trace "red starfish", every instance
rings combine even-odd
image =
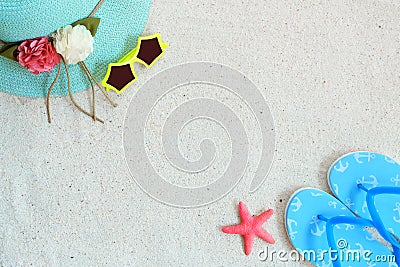
[[[271,217],[273,213],[273,209],[270,209],[257,216],[253,217],[249,212],[244,203],[240,202],[238,207],[241,219],[241,223],[237,225],[229,226],[222,228],[222,232],[229,234],[241,234],[244,238],[244,242],[245,254],[248,255],[251,253],[253,244],[254,237],[257,236],[262,239],[271,244],[274,244],[275,242],[274,238],[266,231],[262,227],[263,223],[267,221]]]

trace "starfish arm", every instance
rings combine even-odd
[[[265,211],[261,214],[258,216],[254,218],[254,220],[257,225],[261,225],[265,222],[273,215],[274,211],[272,209],[268,209],[270,210]]]
[[[275,242],[274,238],[267,232],[262,228],[262,224],[268,220],[273,214],[273,210],[271,209],[264,212],[258,216],[254,217],[250,214],[243,202],[239,202],[238,208],[241,219],[241,224],[231,226],[223,227],[222,230],[224,233],[231,234],[239,234],[243,236],[244,240],[244,246],[245,254],[248,255],[251,253],[255,236],[257,236],[270,244],[274,244]]]
[[[240,224],[238,225],[236,225],[224,227],[222,228],[222,232],[229,234],[243,234],[244,232],[244,227]]]
[[[244,241],[244,247],[245,253],[247,256],[250,255],[252,250],[254,238],[256,236],[253,234],[243,235]]]
[[[241,219],[242,222],[252,221],[252,216],[243,202],[239,202],[239,207],[238,205],[239,212]]]
[[[271,244],[274,244],[275,242],[274,238],[267,232],[263,229],[259,229],[256,233],[257,236],[267,242]]]

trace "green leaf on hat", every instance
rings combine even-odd
[[[99,25],[100,24],[100,20],[99,18],[95,18],[89,17],[91,18],[86,18],[78,21],[72,24],[72,26],[81,25],[83,25],[91,32],[92,36],[95,36],[96,33]]]
[[[10,59],[14,61],[18,61],[16,56],[19,44],[17,43],[7,43],[1,47],[0,48],[0,56],[2,56],[6,58]]]

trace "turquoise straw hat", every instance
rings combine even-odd
[[[48,35],[59,29],[89,16],[100,0],[73,0],[69,1],[61,0],[0,0],[0,40],[7,42],[19,42],[25,40]],[[98,9],[93,17],[100,19],[100,24],[94,39],[94,50],[85,61],[89,69],[97,80],[101,81],[106,73],[107,67],[110,62],[115,62],[134,47],[145,26],[152,0],[105,0]],[[16,62],[0,56],[0,91],[16,95],[36,98],[45,97],[48,89],[55,77],[57,72],[56,68],[49,73],[33,74]],[[73,93],[89,88],[90,84],[82,69],[77,65],[70,65],[71,87]],[[62,73],[59,81],[52,91],[51,95],[67,95],[66,74]]]

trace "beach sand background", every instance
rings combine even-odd
[[[248,1],[244,0],[214,1],[154,1],[144,35],[161,32],[170,49],[151,70],[135,65],[139,80],[121,96],[112,95],[119,104],[114,110],[99,95],[97,99],[98,115],[106,120],[106,125],[96,124],[73,108],[67,97],[52,99],[53,124],[47,124],[44,100],[17,97],[2,93],[0,99],[0,144],[0,265],[6,266],[308,266],[307,263],[261,262],[256,255],[265,248],[288,251],[292,248],[288,241],[284,225],[284,209],[291,194],[301,187],[314,187],[329,191],[326,179],[326,172],[335,159],[343,154],[357,150],[377,151],[400,159],[399,115],[400,111],[400,62],[399,21],[400,3],[396,1],[349,0],[337,1],[304,0],[300,1]],[[241,72],[254,82],[264,96],[274,118],[276,137],[275,157],[266,181],[256,193],[249,194],[248,189],[260,155],[254,140],[249,156],[249,165],[237,187],[221,200],[201,208],[185,209],[170,207],[151,198],[135,183],[125,162],[122,136],[126,112],[131,99],[144,82],[165,68],[191,61],[209,61],[224,64]],[[275,246],[255,239],[252,255],[244,256],[242,237],[222,234],[221,227],[239,222],[237,204],[241,199],[255,215],[271,207],[276,213],[264,226],[277,240]],[[190,85],[184,90],[177,90],[172,97],[158,105],[159,113],[153,114],[155,120],[176,107],[176,103],[203,93],[218,99],[230,98],[229,93],[221,89]],[[199,152],[191,141],[200,139],[198,127],[196,132],[182,131],[183,154],[196,159]],[[215,179],[209,175],[175,178],[173,183],[184,185],[200,185]],[[230,142],[217,125],[200,125],[202,135],[220,137],[222,145]],[[83,92],[76,95],[79,102],[89,108],[89,92]],[[163,167],[161,159],[154,157],[154,164],[168,176],[170,169]],[[231,154],[223,148],[218,155],[223,163]],[[160,123],[148,124],[147,132],[160,128]],[[162,148],[153,145],[151,153],[160,155]],[[248,111],[239,109],[235,112],[245,118]],[[225,166],[215,166],[215,175],[223,171]],[[254,134],[257,139],[257,127],[246,130]],[[149,135],[150,141],[160,137]]]

